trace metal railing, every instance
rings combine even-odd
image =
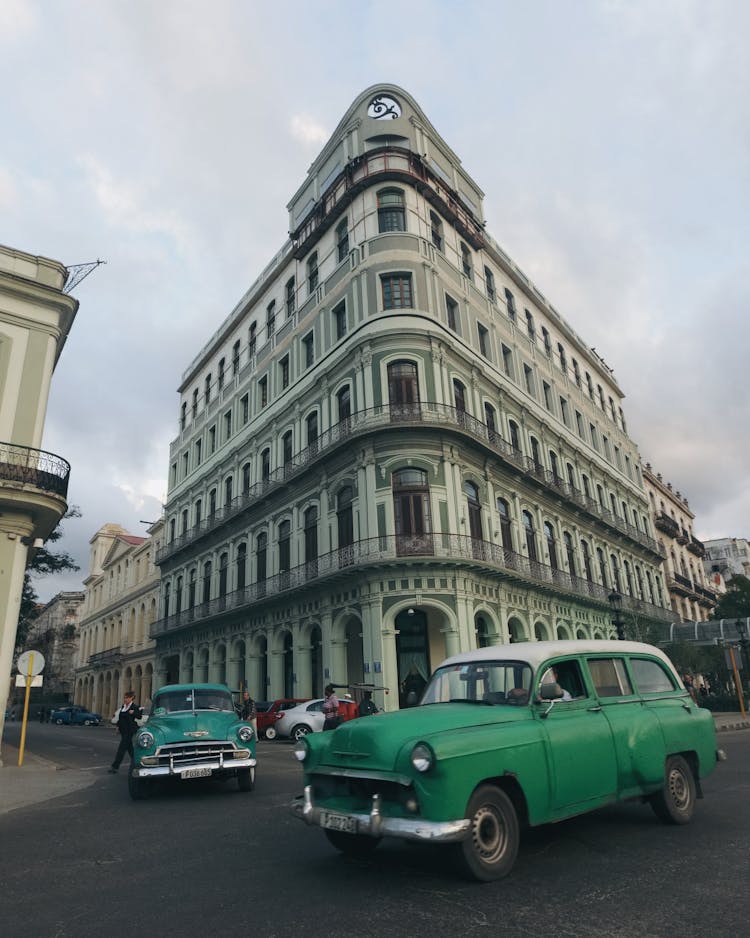
[[[101,652],[95,653],[89,656],[88,661],[89,665],[94,667],[111,665],[121,663],[123,656],[121,645]]]
[[[293,456],[290,460],[207,517],[160,548],[156,555],[156,564],[160,563],[240,514],[273,490],[279,489],[335,448],[357,436],[392,426],[450,427],[464,432],[499,455],[505,463],[531,477],[556,494],[562,495],[598,520],[659,556],[664,555],[655,540],[593,499],[579,491],[559,476],[511,445],[495,430],[466,412],[448,405],[429,402],[417,402],[408,404],[385,404],[353,413],[321,434],[314,442]]]
[[[71,465],[61,457],[35,448],[0,442],[0,480],[8,481],[31,485],[43,491],[66,497]]]
[[[244,609],[258,602],[312,585],[330,577],[357,573],[376,564],[391,565],[421,558],[453,565],[478,564],[497,574],[507,576],[520,582],[542,585],[551,591],[593,600],[604,609],[609,610],[609,588],[541,563],[495,543],[460,535],[445,533],[430,533],[419,535],[394,535],[366,539],[333,551],[293,568],[165,617],[151,624],[151,638],[230,612]],[[678,618],[672,611],[652,604],[633,596],[623,596],[623,609],[634,614],[661,621],[671,621]]]

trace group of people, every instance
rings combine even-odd
[[[342,721],[340,713],[340,702],[331,683],[324,688],[325,698],[322,709],[324,717],[323,731],[332,730],[339,726]],[[365,689],[356,714],[360,717],[372,715],[379,711],[372,698],[372,691]]]

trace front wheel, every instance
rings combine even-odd
[[[148,783],[143,779],[134,777],[131,770],[128,775],[128,787],[130,796],[134,800],[144,800],[147,796],[147,787]]]
[[[691,820],[694,812],[696,799],[696,786],[693,774],[686,760],[681,756],[670,756],[666,762],[664,783],[662,789],[650,796],[649,801],[654,812],[661,821],[668,824],[686,824]]]
[[[325,835],[332,846],[346,856],[356,858],[364,858],[368,856],[376,849],[380,842],[380,838],[331,830],[324,830]]]
[[[268,740],[274,740],[277,736],[277,732],[275,728],[270,725],[265,731],[265,738]]]
[[[296,743],[311,732],[311,728],[303,724],[301,724],[294,727],[290,735]]]
[[[471,822],[466,839],[456,845],[460,865],[469,876],[480,881],[490,881],[502,878],[509,873],[516,859],[520,839],[518,818],[513,803],[503,790],[490,785],[484,785],[477,789],[472,796],[467,807],[466,816]]]
[[[255,779],[255,767],[250,767],[250,768],[238,770],[237,775],[238,787],[241,792],[249,792],[254,789]]]

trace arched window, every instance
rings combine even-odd
[[[599,568],[601,583],[606,589],[608,587],[608,583],[606,567],[604,554],[602,548],[597,548],[596,551]]]
[[[243,590],[246,585],[246,575],[247,569],[246,565],[247,559],[247,544],[244,542],[238,545],[236,557],[236,590]]]
[[[188,590],[188,599],[187,608],[191,609],[195,606],[196,592],[196,585],[197,573],[195,567],[189,571]]]
[[[498,439],[496,417],[496,413],[494,407],[486,401],[484,405],[485,423],[488,434],[488,438],[491,443],[496,443]]]
[[[310,565],[314,564],[317,570],[318,544],[318,510],[317,506],[311,506],[304,512],[304,529],[305,561],[308,566],[308,576],[310,573]]]
[[[401,555],[432,553],[431,522],[427,473],[422,470],[410,468],[394,472],[392,478],[395,528],[397,552]]]
[[[504,498],[497,498],[497,507],[499,516],[501,541],[503,548],[507,550],[513,550],[511,521],[510,517],[509,504]]]
[[[523,522],[526,540],[527,551],[529,559],[537,562],[538,558],[533,518],[529,511],[523,511]]]
[[[317,451],[318,432],[318,415],[316,410],[306,417],[306,434],[307,446],[310,447],[313,453]]]
[[[593,581],[591,562],[591,558],[588,543],[584,540],[580,540],[584,569],[585,576],[588,581]]]
[[[554,571],[559,569],[556,543],[553,525],[549,522],[544,522],[544,532],[547,543],[547,547],[550,565]]]
[[[610,561],[612,576],[614,587],[618,593],[622,593],[622,588],[620,578],[619,566],[617,558],[614,554],[610,554]]]
[[[175,614],[179,614],[181,611],[182,605],[183,577],[179,576],[176,581],[175,600]]]
[[[202,603],[208,603],[210,599],[211,593],[212,564],[210,560],[204,563],[203,570],[202,599]]]
[[[164,618],[168,618],[170,613],[171,584],[168,580],[165,584],[164,592],[163,609],[164,609],[163,614]]]
[[[288,430],[282,437],[282,461],[285,468],[291,463],[293,450],[293,438],[292,431]]]
[[[228,572],[229,560],[227,552],[220,554],[219,567],[219,597],[222,598],[226,596],[228,585]]]
[[[454,405],[457,413],[457,417],[459,424],[464,423],[466,411],[465,386],[457,379],[453,379]]]
[[[352,487],[347,485],[341,488],[337,495],[337,515],[338,545],[339,551],[352,545],[354,540],[353,533],[353,511],[352,507],[353,497],[353,491]]]
[[[410,416],[415,409],[412,405],[418,404],[419,400],[418,371],[415,363],[407,361],[396,361],[388,365],[388,379],[389,401],[391,408],[391,414],[397,416],[405,413]]]
[[[511,446],[517,453],[521,453],[519,426],[511,419],[508,424],[509,428]]]
[[[251,484],[251,462],[246,462],[242,468],[242,491],[243,495],[249,495]]]
[[[284,520],[279,524],[278,531],[279,567],[279,572],[284,573],[288,572],[290,568],[291,558],[291,524],[289,520]]]
[[[475,483],[467,480],[464,485],[464,489],[467,499],[467,505],[469,524],[469,531],[470,537],[474,540],[483,540],[481,513],[481,507],[479,497],[479,490]]]
[[[338,391],[336,396],[337,400],[337,406],[339,422],[346,421],[351,417],[351,402],[350,387],[346,385]]]
[[[570,533],[564,530],[563,534],[563,538],[565,549],[568,566],[568,570],[571,576],[577,576],[574,547],[572,537]]]
[[[261,482],[267,483],[270,479],[270,449],[266,448],[261,453]]]
[[[378,214],[379,233],[406,231],[404,195],[402,191],[397,189],[383,189],[377,194]]]
[[[224,506],[228,508],[231,504],[233,496],[233,476],[229,476],[225,479],[224,486]]]
[[[532,461],[536,470],[538,470],[542,467],[540,455],[540,445],[538,440],[533,435],[530,439]]]
[[[215,488],[210,491],[209,496],[209,517],[213,518],[216,512],[217,504],[217,491]]]
[[[256,541],[256,580],[259,585],[265,582],[267,575],[267,535],[265,531],[258,534]],[[264,589],[259,589],[259,595],[264,595]]]

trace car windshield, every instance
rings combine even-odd
[[[421,705],[459,701],[480,704],[517,706],[528,703],[532,672],[529,664],[519,661],[504,660],[500,661],[480,661],[456,664],[439,668],[433,675],[423,694]]]
[[[154,702],[154,715],[197,710],[214,710],[234,712],[231,694],[219,690],[199,689],[189,689],[178,691],[170,691],[159,695]]]

